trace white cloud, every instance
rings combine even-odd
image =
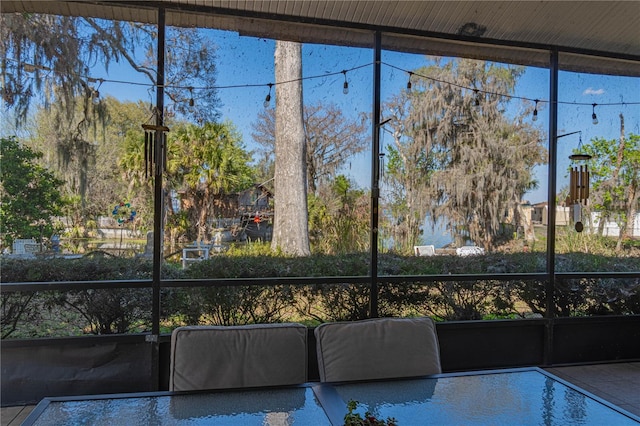
[[[592,87],[588,87],[583,93],[583,95],[601,95],[605,93],[605,90],[601,88],[599,89],[593,89]]]

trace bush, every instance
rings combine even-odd
[[[24,337],[47,337],[53,334],[75,335],[84,333],[97,334],[127,333],[145,331],[151,327],[151,289],[140,289],[115,288],[111,289],[94,289],[62,291],[22,292],[2,293],[2,339],[13,336]],[[15,259],[3,259],[2,282],[39,282],[133,280],[150,279],[152,274],[152,261],[140,259],[94,256],[71,260],[59,258]],[[182,271],[173,266],[167,264],[163,271],[164,277],[177,277]]]
[[[346,281],[336,284],[298,285],[287,283],[231,286],[206,281],[210,279],[285,277],[323,277],[327,276],[360,277],[369,275],[370,253],[358,253],[335,255],[318,254],[307,257],[284,256],[272,253],[266,244],[250,244],[193,264],[184,271],[178,263],[163,263],[162,279],[204,280],[199,287],[166,287],[161,289],[163,331],[185,324],[214,324],[225,325],[298,320],[315,325],[320,322],[364,319],[370,316],[370,284]],[[521,317],[527,313],[546,314],[545,282],[498,279],[503,273],[544,271],[545,253],[514,253],[467,257],[449,256],[416,257],[386,253],[378,256],[378,312],[380,316],[428,315],[440,320],[466,320]],[[67,291],[8,292],[2,293],[2,338],[62,335],[125,333],[149,331],[151,318],[151,289],[106,288]],[[2,282],[37,282],[152,279],[152,262],[146,259],[93,256],[74,260],[58,259],[3,259]],[[640,313],[640,278],[623,279],[591,279],[557,280],[555,315],[562,316]],[[555,257],[558,271],[637,271],[637,257],[624,257],[579,253],[567,253]],[[384,283],[384,276],[424,276],[446,274],[496,273],[496,280],[437,281],[429,283],[409,281]]]

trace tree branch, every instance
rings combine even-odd
[[[95,31],[99,33],[101,37],[109,42],[110,46],[116,50],[131,66],[135,70],[146,75],[150,80],[154,84],[156,84],[155,76],[152,70],[142,66],[138,65],[134,58],[129,54],[115,38],[101,27],[95,23],[92,19],[87,18],[83,18]]]

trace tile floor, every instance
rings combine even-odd
[[[631,413],[640,416],[640,362],[625,362],[627,363],[601,364],[545,368],[548,372],[557,376]]]
[[[630,362],[610,364],[603,364],[572,366],[562,366],[546,368],[548,372],[580,387],[594,395],[614,404],[631,413],[640,416],[640,361],[638,362]],[[1,426],[19,426],[35,406],[17,406],[13,407],[2,407],[0,414]]]
[[[32,405],[28,406],[1,407],[0,417],[1,425],[4,426],[19,426],[25,420],[28,415],[35,407],[36,406]]]

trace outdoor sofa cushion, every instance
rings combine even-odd
[[[307,381],[307,327],[296,323],[281,323],[279,324],[260,324],[240,326],[193,326],[179,327],[173,331],[171,341],[170,381],[169,390],[177,391],[287,385],[303,383]]]
[[[418,376],[441,373],[439,347],[434,321],[427,317],[417,318],[382,318],[348,322],[323,323],[315,329],[318,363],[321,382],[329,382],[379,379]]]

